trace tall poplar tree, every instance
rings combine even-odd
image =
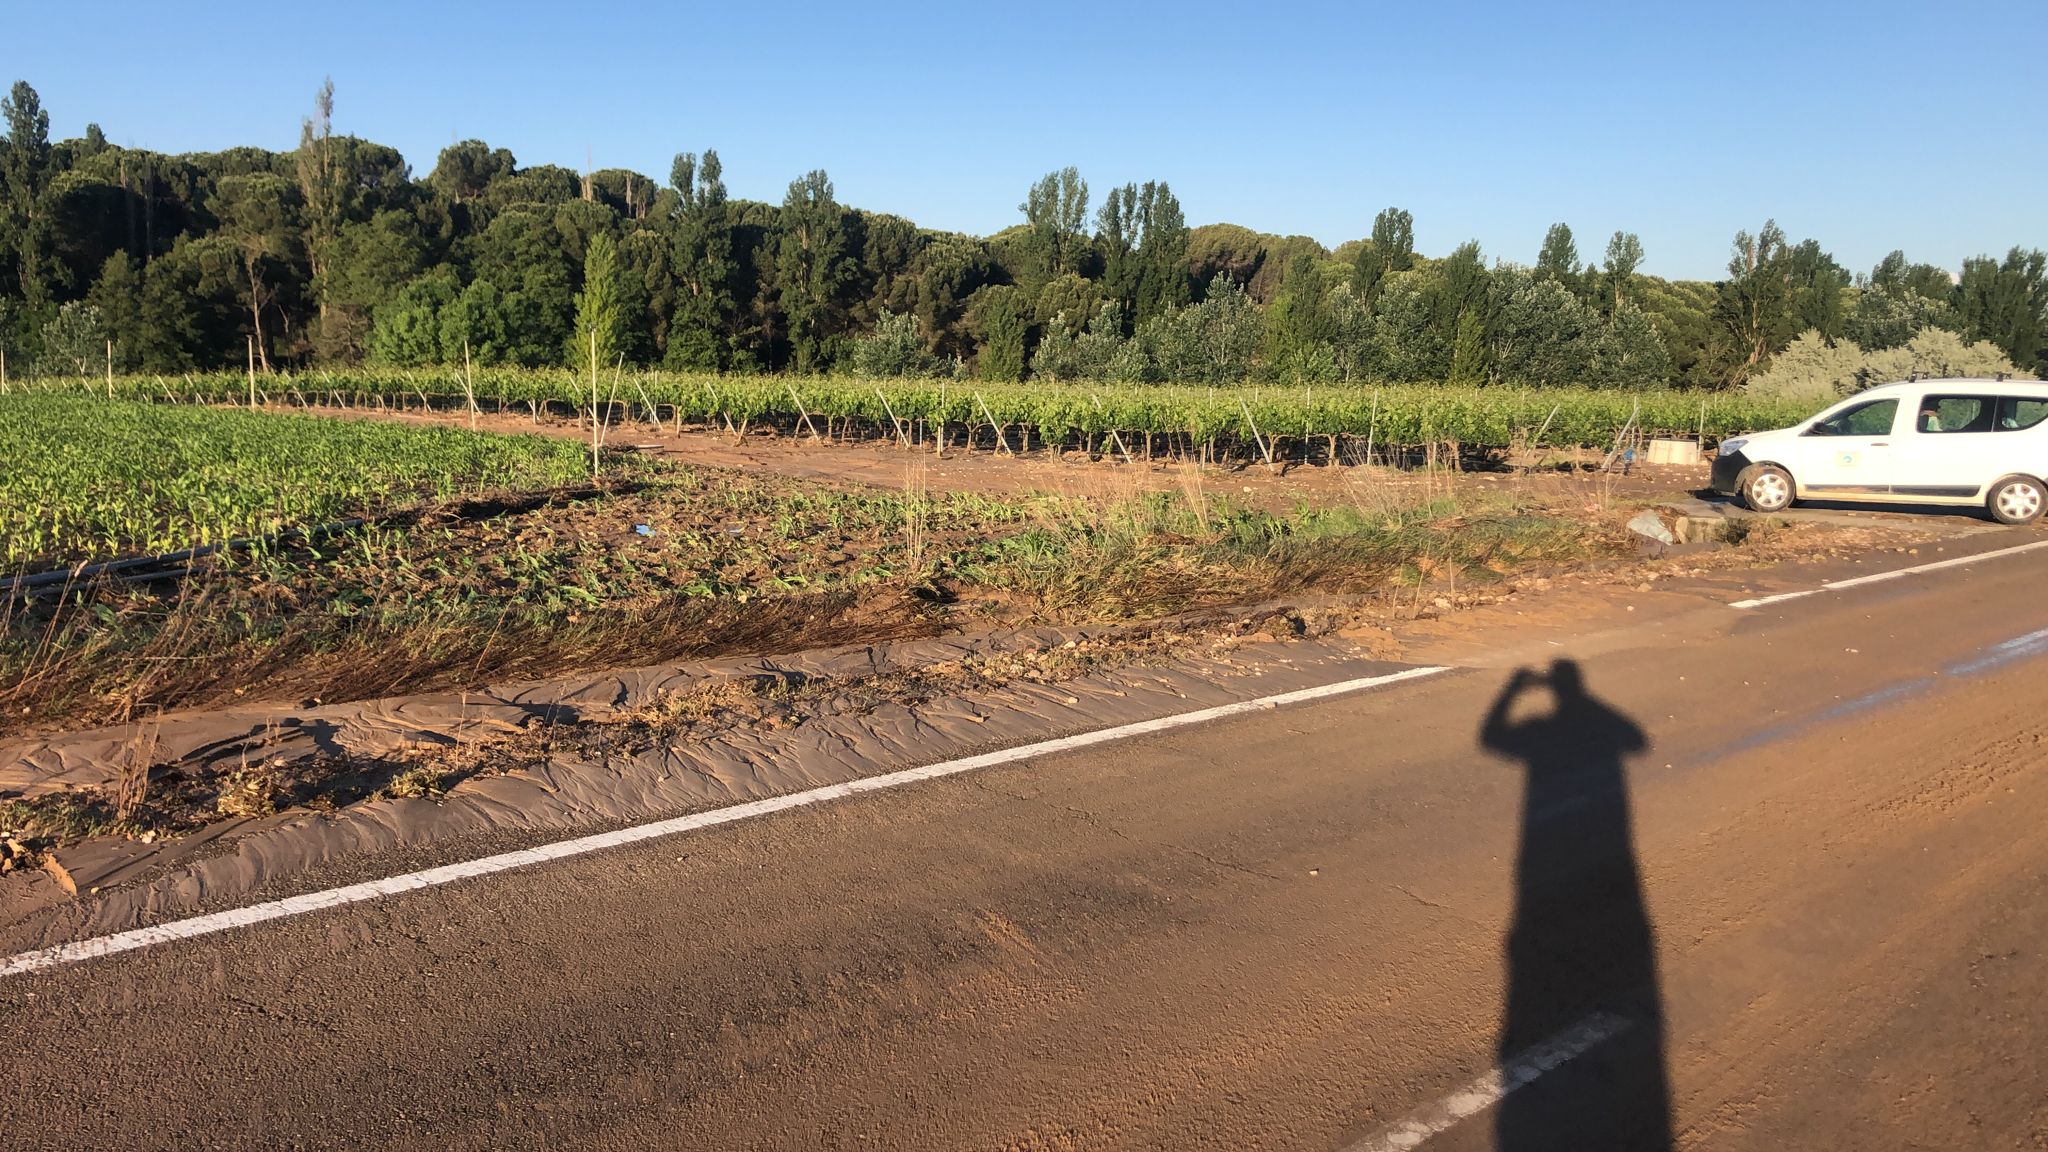
[[[1075,167],[1070,167],[1048,174],[1032,185],[1020,210],[1026,215],[1034,267],[1029,271],[1037,284],[1067,272],[1080,272],[1086,245],[1085,229],[1089,196],[1088,186]]]
[[[1726,382],[1737,385],[1762,368],[1768,359],[1796,335],[1790,305],[1792,292],[1789,249],[1782,229],[1769,219],[1757,235],[1739,231],[1734,240],[1727,278],[1718,288],[1714,317],[1732,342],[1733,358]]]
[[[1568,225],[1560,222],[1549,226],[1534,268],[1536,280],[1555,280],[1577,293],[1580,288],[1580,263],[1573,233]]]
[[[782,312],[786,321],[792,353],[791,368],[800,373],[818,373],[829,366],[830,340],[842,330],[844,314],[843,293],[854,278],[842,210],[835,200],[832,182],[823,170],[815,170],[792,182],[777,217],[776,265]]]
[[[671,184],[679,198],[672,229],[672,269],[676,279],[676,302],[670,325],[666,358],[671,367],[688,370],[719,370],[730,366],[733,318],[735,312],[733,234],[718,153],[707,149],[700,160],[693,154],[679,154],[672,165]]]
[[[334,87],[330,77],[316,93],[313,115],[303,120],[299,148],[294,158],[301,195],[305,208],[305,248],[314,283],[319,322],[324,329],[328,316],[326,273],[330,248],[339,232],[343,216],[341,175],[331,123]]]
[[[1627,298],[1644,257],[1643,247],[1638,235],[1617,230],[1609,240],[1605,255],[1604,277],[1608,291],[1604,301],[1606,309],[1610,314]]]
[[[1386,275],[1411,269],[1414,263],[1413,218],[1407,210],[1390,207],[1379,212],[1374,221],[1370,243],[1361,246],[1354,260],[1353,290],[1368,307],[1374,302]]]
[[[39,316],[51,306],[54,288],[48,263],[51,237],[48,215],[48,193],[52,170],[52,153],[48,137],[49,119],[35,90],[25,81],[16,81],[6,99],[0,101],[0,116],[4,116],[7,130],[6,145],[0,152],[0,190],[5,196],[6,233],[12,238],[15,282],[30,315]]]

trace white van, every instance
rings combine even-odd
[[[1723,440],[1712,468],[1712,487],[1763,513],[1781,510],[1800,499],[1985,507],[2005,524],[2025,524],[2042,515],[2048,496],[2048,382],[1944,379],[1898,382],[1865,390],[1790,428]]]

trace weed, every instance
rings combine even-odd
[[[439,767],[426,764],[420,764],[406,768],[393,777],[376,795],[391,798],[434,798],[445,794],[452,785],[449,773]]]

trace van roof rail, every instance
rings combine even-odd
[[[2001,383],[2007,380],[2009,374],[2003,371],[1999,371],[1995,373],[1995,382]]]

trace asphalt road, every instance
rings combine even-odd
[[[1517,674],[1479,670],[902,788],[681,837],[0,981],[0,1141],[28,1148],[1377,1149],[1432,1131],[1426,1148],[2035,1149],[2048,1145],[2048,729],[2046,561],[2036,554],[1757,609],[1729,638],[1676,649],[1633,647]],[[1540,1075],[1499,1101],[1487,1074],[1502,1061]]]

